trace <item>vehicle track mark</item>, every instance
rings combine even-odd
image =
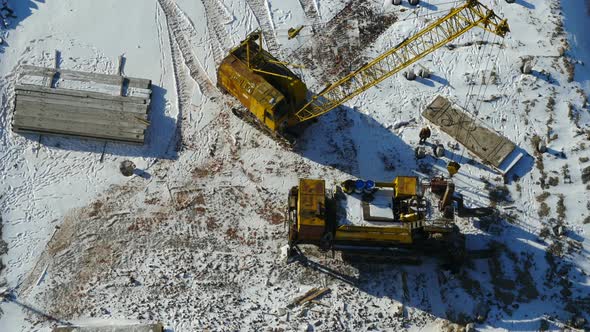
[[[207,27],[211,41],[211,46],[214,58],[216,64],[220,64],[228,50],[233,46],[231,45],[227,45],[233,41],[230,36],[222,24],[224,13],[217,0],[201,0],[202,3],[205,9],[205,13],[207,20]]]
[[[267,5],[265,3],[266,0],[247,0],[248,5],[252,11],[255,17],[258,22],[264,36],[267,47],[270,52],[275,52],[275,53],[279,51],[279,46],[277,42],[273,25]]]
[[[218,92],[210,78],[199,62],[197,58],[193,53],[189,37],[194,28],[192,24],[174,2],[170,0],[157,0],[165,14],[167,23],[171,36],[171,40],[174,39],[178,45],[181,54],[185,64],[188,68],[191,76],[197,83],[204,94],[210,96],[218,94]]]
[[[303,9],[306,16],[312,23],[314,26],[320,23],[321,19],[317,8],[314,2],[314,0],[299,0],[300,4]]]

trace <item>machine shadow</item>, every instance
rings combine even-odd
[[[528,9],[535,9],[536,7],[535,5],[527,1],[523,0],[517,0],[516,2],[517,4],[522,6]]]
[[[393,130],[392,126],[386,127],[372,117],[355,108],[340,105],[340,107],[322,116],[308,127],[299,138],[295,151],[302,156],[319,164],[335,168],[354,177],[360,178],[382,180],[393,179],[396,175],[409,174],[416,169],[416,162],[414,148],[402,140]]]
[[[22,136],[47,148],[72,151],[88,152],[97,154],[97,160],[102,154],[129,157],[137,157],[154,158],[176,160],[178,157],[177,145],[180,134],[181,126],[176,123],[183,117],[180,113],[177,119],[170,117],[166,114],[166,98],[167,90],[160,86],[152,85],[152,92],[149,119],[150,124],[146,130],[145,141],[144,145],[129,144],[114,142],[107,142],[80,138],[50,135],[22,134]]]
[[[14,304],[24,309],[49,321],[54,322],[63,326],[69,326],[73,325],[69,322],[60,318],[54,316],[38,308],[32,306],[28,304],[22,302],[18,300],[16,295],[14,292],[10,292],[5,298],[6,301]]]
[[[434,11],[439,9],[439,7],[424,0],[419,2],[420,7],[422,7],[426,9]],[[401,3],[401,6],[407,9],[415,9],[416,7],[415,5],[411,5],[408,3],[406,3],[405,1]]]
[[[403,261],[404,257],[392,257],[389,263],[381,258],[376,262],[365,259],[346,259],[328,258],[329,251],[324,258],[310,256],[301,258],[297,264],[329,278],[332,282],[345,284],[377,298],[387,298],[402,303],[405,309],[400,315],[411,318],[406,308],[417,309],[459,324],[475,323],[511,330],[526,331],[539,330],[541,321],[548,317],[565,323],[574,317],[584,317],[587,323],[590,318],[590,302],[585,300],[590,296],[590,285],[585,284],[585,273],[573,267],[563,274],[569,263],[568,256],[560,257],[539,246],[548,244],[533,233],[500,219],[487,217],[470,219],[483,233],[466,235],[468,254],[459,270],[453,272],[439,259],[424,256],[421,263],[411,265]]]

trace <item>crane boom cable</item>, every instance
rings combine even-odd
[[[486,60],[486,63],[483,72],[483,77],[482,82],[479,87],[479,88],[474,104],[474,110],[476,114],[477,114],[481,105],[481,100],[483,87],[486,86],[485,90],[483,94],[485,95],[485,91],[487,91],[488,81],[488,80],[485,80],[486,76],[489,66],[490,61],[492,57],[492,54],[493,50],[490,50],[489,55]],[[489,77],[490,79],[491,77],[491,71]],[[485,83],[484,85],[484,79]],[[479,107],[478,105],[479,102]]]
[[[465,110],[469,113],[468,107],[471,102],[473,98],[473,92],[475,85],[474,80],[469,86],[466,93],[465,100]],[[485,56],[485,51],[487,43],[480,47],[477,52],[476,59],[480,59],[482,52]],[[487,42],[489,38],[489,32],[484,29],[484,39],[483,37],[484,42]],[[465,151],[465,147],[464,146],[461,152],[460,158],[458,162],[462,163]],[[473,76],[475,78],[479,77],[480,67],[478,67],[475,72]],[[458,126],[464,129],[463,127],[465,123],[462,118]],[[465,132],[470,132],[467,130],[462,130]]]
[[[319,116],[339,106],[431,53],[450,41],[457,38],[474,27],[478,26],[497,35],[504,36],[509,30],[508,25],[505,20],[501,20],[494,12],[475,0],[468,0],[464,5],[453,9],[446,15],[428,26],[410,38],[403,41],[395,47],[348,75],[323,89],[320,93],[316,95],[295,114],[299,122],[306,121]]]
[[[473,97],[473,91],[475,87],[476,84],[474,80],[477,78],[480,70],[480,68],[478,67],[472,77],[472,81],[467,90],[465,97],[465,105],[467,109]],[[485,54],[484,50],[486,45],[483,45],[483,46],[479,48],[477,52],[476,59],[481,59],[482,51],[484,55]],[[483,41],[487,41],[489,37],[489,33],[490,32],[484,31],[484,36]],[[487,35],[485,34],[488,33]]]
[[[489,84],[488,80],[485,80],[485,84],[482,82],[479,86],[478,92],[475,96],[475,101],[473,105],[475,115],[477,115],[483,103],[483,98],[481,97],[486,95]],[[490,49],[483,72],[483,78],[485,79],[487,71],[489,67],[490,61],[493,56],[493,51],[488,47]],[[502,47],[498,47],[498,48],[494,62],[494,66],[498,61],[499,57]],[[466,149],[464,146],[460,158],[460,162],[461,164]],[[465,129],[464,132],[468,133],[474,130],[471,129]],[[498,37],[494,35],[493,45],[495,43]],[[468,112],[466,113],[471,113],[468,107],[464,109]],[[472,94],[469,100],[472,100],[473,96]],[[464,123],[461,123],[460,126],[464,126]],[[476,121],[473,121],[474,126]],[[489,76],[491,79],[491,72]],[[469,102],[465,105],[468,106]],[[480,77],[477,74],[476,77]],[[478,72],[480,71],[478,67]],[[481,92],[483,88],[483,93]],[[485,85],[485,89],[483,86]]]
[[[501,54],[502,47],[498,47],[497,53],[494,62],[494,67],[495,67],[499,60],[500,52]],[[481,106],[483,103],[483,99],[479,98],[479,104],[476,108],[476,112],[478,112],[481,107]],[[486,95],[489,84],[486,84],[485,88],[483,92],[482,96],[485,96]],[[490,52],[490,57],[491,59],[492,52]],[[502,42],[502,46],[504,45]],[[490,72],[490,76],[491,78],[491,74]]]
[[[478,114],[483,102],[482,96],[483,96],[487,93],[487,89],[489,85],[490,84],[485,84],[485,88],[483,92],[483,94],[481,94],[481,88],[482,88],[484,84],[481,84],[480,87],[474,106],[475,106],[475,114]],[[492,56],[492,51],[490,51],[488,59],[488,61],[486,61],[486,65],[484,71],[484,78],[488,67],[489,61]],[[495,58],[494,65],[498,62],[499,57],[502,47],[498,47],[497,53]],[[461,154],[460,163],[462,163],[463,156],[465,152],[466,148],[464,146]],[[465,132],[469,132],[472,130],[465,130]],[[495,41],[497,37],[495,37],[494,39],[494,43]],[[503,46],[504,42],[502,42]],[[474,123],[475,125],[475,121],[473,121]],[[467,112],[469,113],[468,109]],[[488,83],[488,81],[485,82]],[[491,78],[491,73],[490,76]]]

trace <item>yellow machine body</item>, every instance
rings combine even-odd
[[[301,79],[268,52],[262,48],[260,34],[257,32],[250,35],[223,60],[218,69],[218,86],[222,89],[236,98],[265,126],[274,132],[292,125],[297,121],[293,113],[306,103],[307,88]]]
[[[421,222],[422,216],[416,213],[399,214],[398,223],[392,223],[391,227],[375,227],[363,225],[352,225],[346,224],[340,225],[334,220],[329,220],[335,216],[327,211],[335,208],[328,205],[324,180],[308,179],[299,179],[299,186],[294,188],[290,195],[297,195],[290,198],[290,208],[293,212],[292,217],[291,233],[296,234],[296,240],[301,243],[319,244],[323,236],[327,233],[332,233],[332,240],[344,243],[361,243],[371,245],[413,244],[413,232],[423,226]],[[417,177],[401,176],[390,182],[377,182],[377,186],[395,188],[392,192],[401,199],[415,196],[417,192],[418,181]]]
[[[406,225],[403,227],[380,227],[358,226],[341,226],[336,229],[335,236],[335,241],[350,242],[370,242],[374,244],[386,245],[391,243],[408,244],[413,243],[410,226]]]
[[[299,192],[297,200],[297,233],[302,237],[310,241],[319,241],[324,233],[326,226],[326,212],[325,214],[326,201],[325,180],[301,179],[299,183]]]
[[[415,196],[417,195],[418,177],[400,176],[395,178],[394,182],[395,194],[395,198],[405,198]]]
[[[454,221],[454,206],[445,199],[454,188],[453,183],[442,178],[435,178],[425,181],[409,176],[401,176],[389,182],[374,182],[375,186],[359,179],[350,179],[343,182],[341,186],[336,186],[334,191],[325,189],[325,180],[299,179],[299,185],[291,188],[288,198],[289,243],[288,259],[302,255],[299,245],[316,245],[322,250],[335,250],[371,253],[393,253],[399,257],[410,257],[415,254],[446,257],[454,261],[462,261],[465,245],[465,239]],[[343,191],[353,183],[360,184],[360,180],[366,184],[363,191]]]

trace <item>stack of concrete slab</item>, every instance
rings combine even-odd
[[[151,81],[146,79],[132,78],[122,76],[29,66],[23,66],[18,78],[15,90],[16,99],[13,123],[13,131],[21,133],[52,134],[130,143],[144,144],[146,130],[149,125],[148,118],[151,96]]]
[[[91,326],[67,326],[57,327],[53,329],[53,332],[163,332],[163,326],[160,322],[155,324],[147,324],[125,325],[119,325],[115,324],[113,325]]]
[[[523,152],[516,148],[515,144],[505,137],[490,129],[485,127],[482,123],[471,117],[468,112],[441,96],[437,96],[426,108],[422,113],[423,116],[450,136],[454,138],[487,164],[492,166],[503,174],[509,172],[518,162],[524,156]]]

